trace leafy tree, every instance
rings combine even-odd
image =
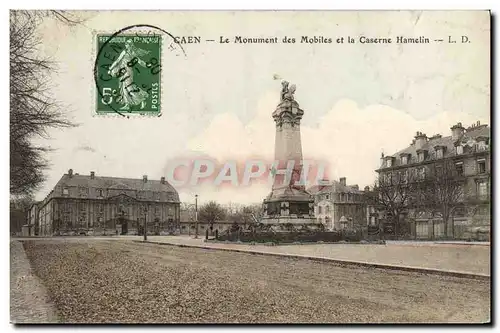
[[[11,197],[10,202],[10,232],[17,232],[21,231],[21,227],[27,222],[27,212],[28,210],[34,202],[32,198],[28,196],[24,197],[16,198]]]
[[[11,169],[10,178],[10,194],[15,195],[30,195],[46,180],[43,173],[48,165],[44,157],[49,148],[34,145],[32,141],[37,137],[45,138],[49,136],[47,130],[51,128],[64,128],[76,126],[65,117],[63,106],[51,97],[49,75],[56,70],[56,66],[50,59],[40,56],[39,48],[41,43],[40,38],[37,34],[37,28],[45,18],[51,17],[67,25],[76,25],[82,21],[74,19],[72,14],[64,11],[42,11],[12,10],[10,14],[10,165]]]

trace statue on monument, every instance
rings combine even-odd
[[[294,84],[290,85],[290,88],[289,86],[289,82],[284,80],[285,81],[282,81],[281,100],[281,101],[288,100],[294,100],[294,96],[293,96],[296,90],[296,85]]]

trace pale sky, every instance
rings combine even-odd
[[[145,174],[151,179],[158,179],[164,174],[167,163],[178,157],[204,154],[222,160],[232,159],[245,160],[257,155],[273,158],[275,125],[271,115],[279,101],[280,82],[272,79],[275,74],[297,85],[295,97],[304,111],[301,132],[304,156],[329,161],[331,178],[347,177],[347,184],[373,185],[381,151],[391,154],[409,145],[417,130],[430,136],[438,133],[449,135],[451,126],[460,121],[466,126],[478,121],[490,124],[490,19],[487,11],[404,12],[204,12],[102,11],[82,13],[88,20],[81,26],[70,28],[49,20],[39,29],[43,40],[42,52],[59,63],[59,71],[52,76],[55,97],[67,106],[69,117],[82,125],[74,129],[51,131],[52,138],[46,144],[56,150],[49,155],[51,167],[47,172],[48,180],[36,199],[42,199],[69,168],[83,175],[95,171],[97,175],[138,178]],[[130,118],[95,116],[93,69],[96,53],[93,36],[97,32],[111,33],[133,24],[148,24],[160,27],[175,36],[201,36],[202,44],[183,44],[186,57],[178,57],[164,49],[162,63],[162,116],[158,118]],[[210,200],[245,203],[260,202],[270,191],[270,185],[241,188],[216,188],[208,186],[179,190],[181,200],[191,202],[195,193],[199,194],[201,203]],[[296,44],[223,44],[203,41],[209,39],[219,40],[220,36],[271,37],[296,37]],[[429,37],[431,44],[359,44],[361,35],[368,37]],[[333,38],[332,44],[300,44],[301,36]],[[336,44],[336,38],[349,35],[356,39],[356,44]],[[467,35],[471,43],[460,43],[461,35]],[[457,44],[448,44],[448,35],[457,40]],[[433,39],[445,39],[439,44]]]

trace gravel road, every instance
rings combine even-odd
[[[249,254],[117,241],[87,240],[66,242],[62,241],[38,240],[23,242],[34,271],[43,281],[56,307],[61,321],[75,323],[295,323],[370,323],[419,322],[432,323],[455,322],[488,322],[490,317],[490,282],[405,272],[338,266],[333,264]]]

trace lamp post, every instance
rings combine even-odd
[[[198,196],[196,193],[195,198],[195,237],[197,240],[198,236],[198,217],[197,200]]]

